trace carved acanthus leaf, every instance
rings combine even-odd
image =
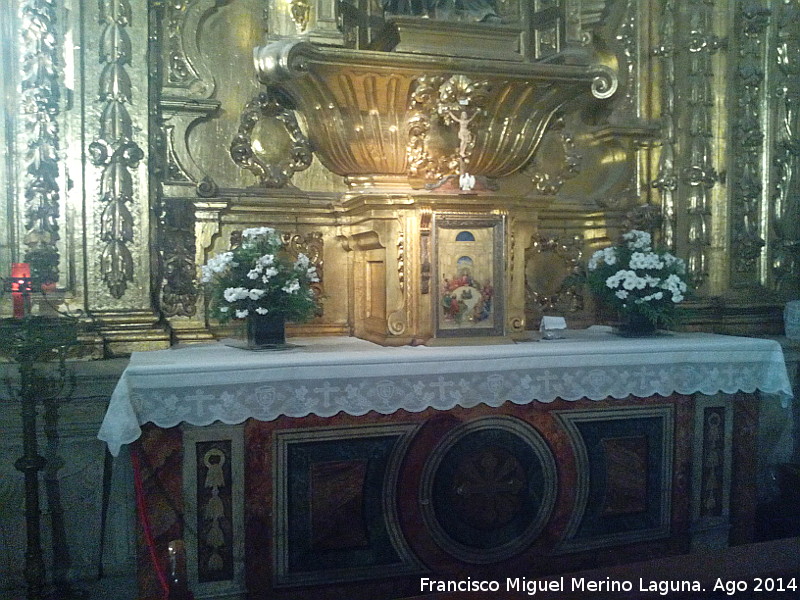
[[[129,0],[100,0],[101,43],[100,62],[103,66],[99,82],[99,99],[103,104],[99,125],[99,137],[89,145],[90,161],[103,169],[100,179],[99,201],[102,205],[99,236],[101,247],[99,259],[101,276],[113,297],[120,298],[124,295],[128,285],[133,279],[134,270],[133,257],[128,246],[134,239],[134,219],[129,206],[134,201],[132,172],[145,155],[133,139],[133,126],[127,105],[131,104],[132,88],[126,69],[131,59],[130,39],[125,30],[131,20],[131,6]]]
[[[34,286],[58,281],[60,256],[58,248],[60,207],[58,154],[60,142],[58,120],[60,100],[58,56],[55,40],[56,3],[52,0],[26,0],[19,5],[23,24],[20,34],[21,75],[21,119],[27,146],[26,160],[27,164],[24,191],[25,202],[23,211],[25,259],[30,265]]]
[[[759,258],[766,243],[761,236],[761,200],[763,192],[761,158],[765,136],[761,122],[763,118],[764,90],[765,34],[771,11],[759,3],[748,3],[740,7],[736,21],[738,56],[736,91],[737,101],[732,112],[733,162],[731,206],[732,266],[735,272],[734,285],[743,286],[756,284],[760,278]]]

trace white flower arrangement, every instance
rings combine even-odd
[[[622,236],[622,244],[597,250],[591,257],[587,265],[587,283],[600,300],[618,312],[621,316],[638,315],[655,325],[669,326],[674,324],[675,306],[684,300],[689,288],[686,279],[686,269],[684,261],[667,252],[653,251],[650,233],[634,229]]]
[[[302,322],[314,316],[318,309],[318,300],[310,284],[320,282],[316,269],[307,255],[300,253],[294,259],[287,254],[279,232],[267,227],[245,229],[242,233],[242,241],[238,247],[211,257],[201,268],[201,281],[209,292],[211,315],[224,322],[232,318],[244,319],[253,314],[263,315],[272,314],[282,316],[286,321]]]

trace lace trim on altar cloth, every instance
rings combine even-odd
[[[166,428],[183,422],[203,426],[217,421],[234,425],[250,418],[268,421],[280,416],[303,417],[311,414],[326,417],[342,412],[356,416],[372,411],[388,415],[402,409],[414,413],[430,408],[441,410],[485,404],[496,408],[506,402],[521,404],[567,400],[665,396],[673,394],[761,393],[776,394],[787,407],[791,391],[782,351],[776,341],[706,335],[687,345],[685,335],[676,340],[665,339],[651,347],[637,340],[597,347],[598,352],[585,353],[585,344],[575,343],[576,349],[561,345],[556,353],[540,348],[505,347],[413,349],[375,348],[374,352],[323,352],[312,356],[301,352],[290,357],[253,359],[246,354],[226,368],[220,361],[224,350],[199,351],[183,350],[190,358],[169,364],[148,360],[140,366],[134,359],[117,386],[99,435],[115,455],[121,446],[140,437],[140,424],[147,422]]]

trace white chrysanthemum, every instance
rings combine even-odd
[[[273,267],[269,267],[265,269],[261,278],[262,282],[266,284],[270,281],[272,277],[276,276],[278,274],[278,270]]]
[[[261,272],[257,269],[251,269],[247,274],[248,278],[253,280],[257,279],[261,276]]]
[[[664,281],[662,287],[674,293],[678,292],[682,293],[686,292],[687,288],[686,284],[678,275],[674,274],[670,274]]]
[[[608,247],[603,250],[603,260],[607,265],[612,266],[617,263],[617,258],[616,249],[613,247]]]
[[[298,253],[297,259],[294,264],[294,268],[297,270],[304,270],[309,268],[310,262],[309,257],[302,253]]]
[[[250,239],[263,236],[266,237],[271,235],[275,233],[275,229],[268,227],[260,227],[256,228],[249,228],[242,231],[242,239]]]
[[[316,267],[312,266],[312,267],[308,268],[306,274],[306,275],[310,282],[320,282],[319,277],[316,270]]]
[[[225,306],[221,306],[223,307],[219,307],[219,311],[223,313],[227,313],[229,311],[229,307]]]
[[[664,263],[660,260],[658,255],[652,252],[633,252],[631,256],[629,265],[631,269],[660,269],[664,267]]]
[[[237,265],[233,260],[233,253],[230,251],[218,254],[209,259],[206,265],[201,266],[202,275],[201,280],[204,283],[208,283],[212,280],[214,275],[221,273],[229,268]]]
[[[636,230],[632,230],[623,235],[623,239],[627,242],[628,247],[633,250],[651,251],[651,235],[647,232]]]
[[[256,309],[255,307],[255,312],[261,315],[265,315],[269,312],[267,308],[261,307],[257,307]]]
[[[648,287],[660,287],[661,285],[661,280],[660,278],[648,275],[645,275],[644,279],[645,279]]]
[[[615,295],[619,298],[624,300],[625,299],[629,296],[629,292],[625,290],[619,290],[615,292]]]
[[[608,288],[613,289],[619,285],[623,278],[622,271],[619,271],[613,275],[608,277],[605,283]]]
[[[256,268],[263,271],[263,268],[272,266],[275,261],[275,255],[271,254],[265,254],[257,259],[256,264]]]
[[[625,289],[630,290],[637,288],[637,277],[627,277],[622,281],[622,285]]]
[[[603,250],[596,250],[590,258],[587,264],[587,268],[591,271],[596,270],[600,263],[602,259],[603,255]]]
[[[236,318],[241,318],[239,319],[245,318],[249,315],[249,311],[246,309],[240,309],[242,310],[236,309],[235,314]]]
[[[245,288],[241,287],[232,287],[224,289],[223,296],[226,301],[230,303],[247,298],[249,294],[249,290]]]
[[[249,290],[249,298],[252,300],[258,300],[267,292],[263,289],[260,289],[254,288]]]
[[[647,285],[646,279],[638,276],[634,271],[628,270],[621,270],[606,279],[606,287],[613,289],[621,285],[625,290],[642,289]]]
[[[298,279],[292,279],[285,284],[281,289],[285,292],[289,294],[295,294],[300,288],[300,284]]]

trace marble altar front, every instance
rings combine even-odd
[[[170,539],[187,539],[190,580],[196,596],[268,598],[404,597],[418,594],[420,577],[455,578],[533,577],[748,540],[755,506],[755,430],[759,393],[791,397],[781,347],[774,341],[704,334],[671,333],[647,339],[623,339],[598,328],[568,333],[566,339],[492,346],[386,348],[349,338],[295,340],[296,348],[284,352],[252,353],[219,344],[136,354],[115,390],[100,436],[114,452],[123,444],[135,442],[143,480],[143,499],[157,556]],[[160,592],[142,541],[140,598],[157,598]]]

